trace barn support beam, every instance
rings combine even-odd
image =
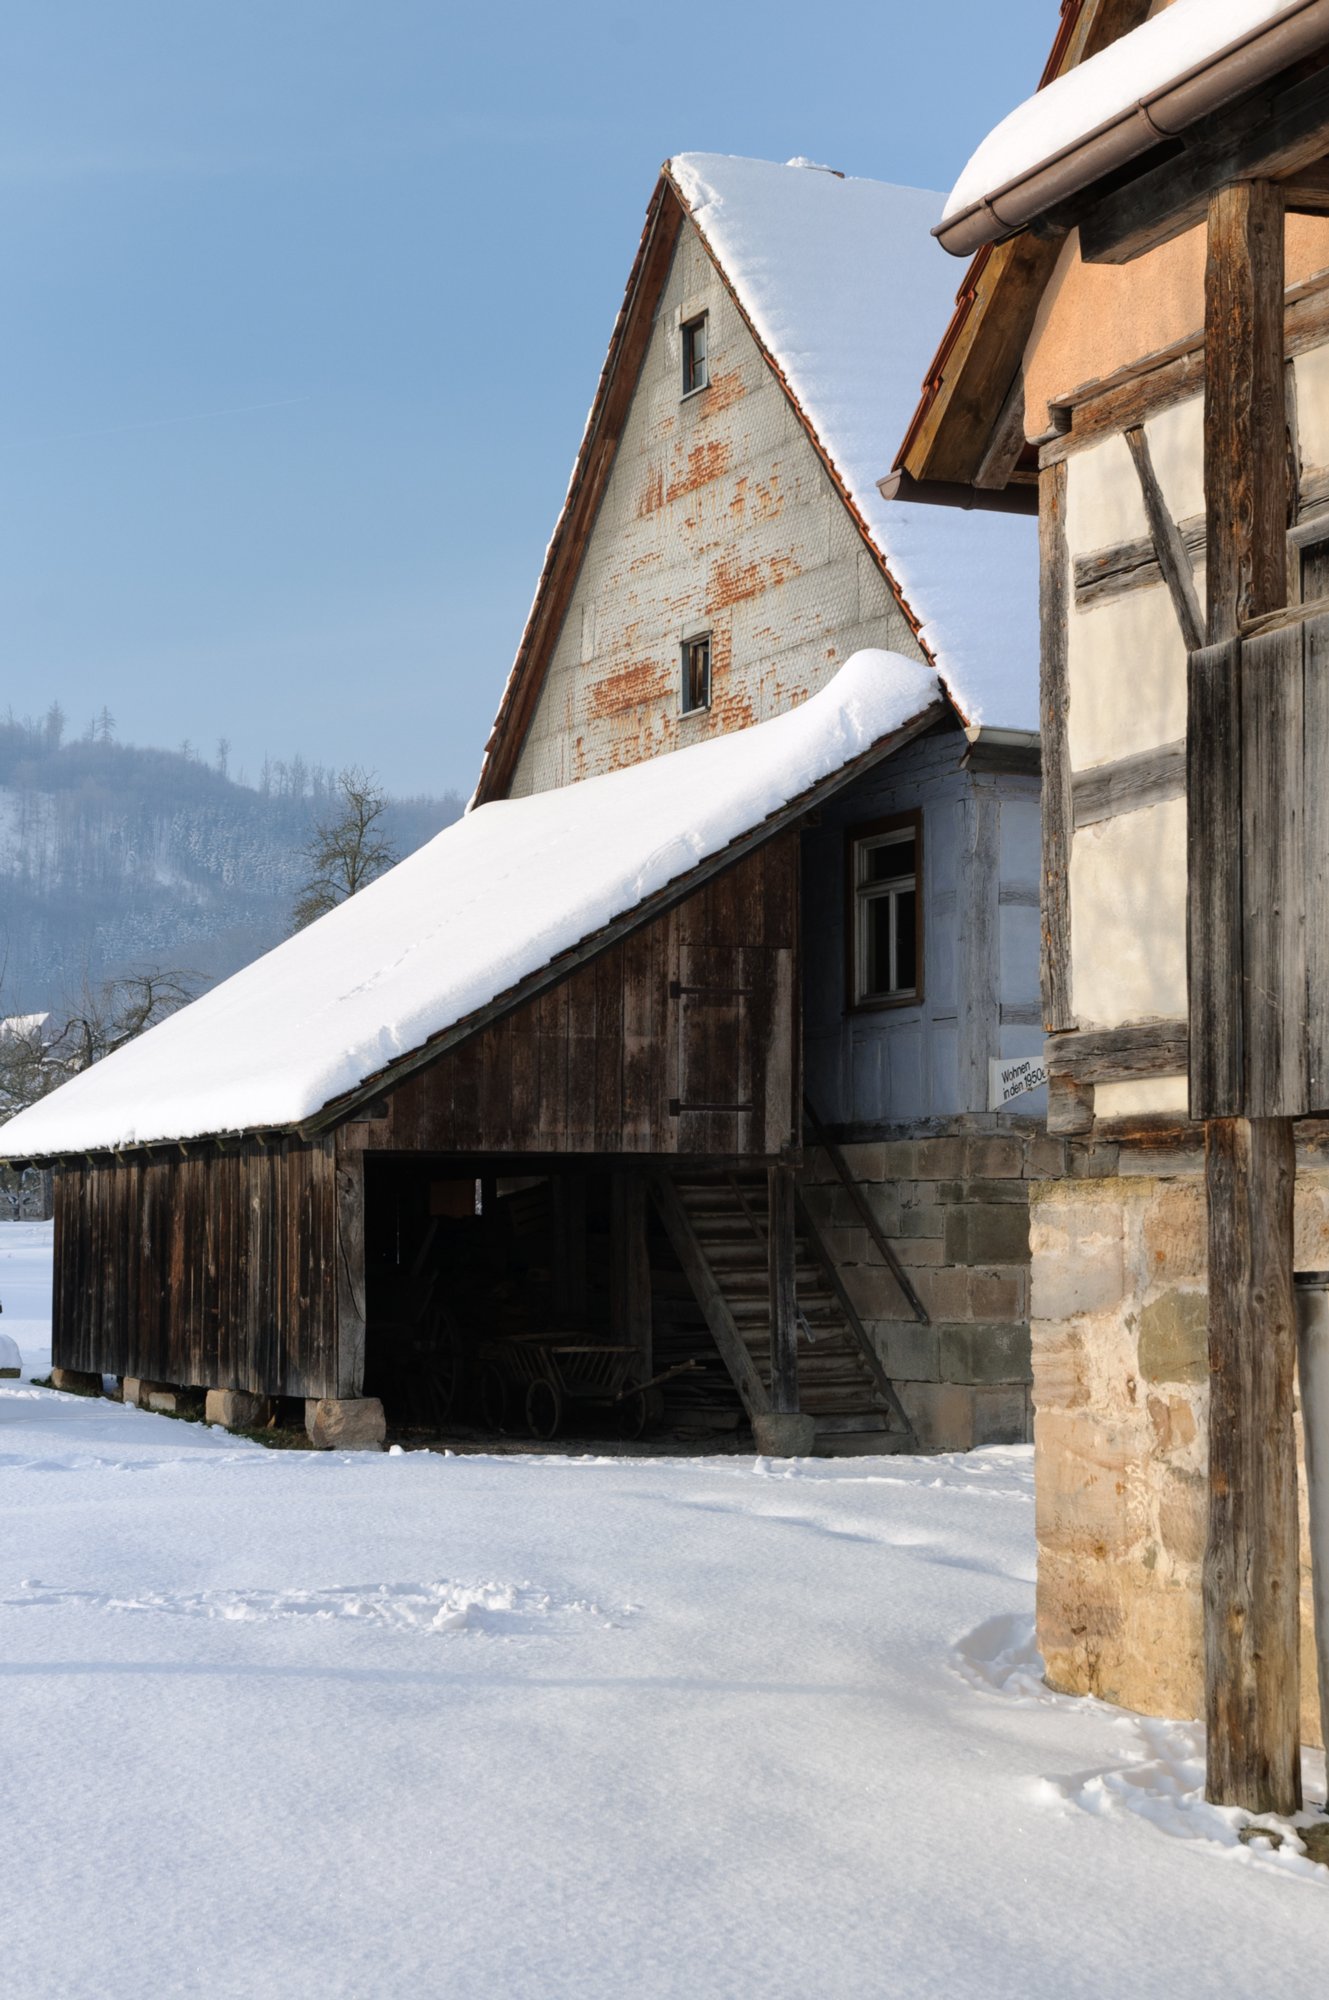
[[[618,1171],[611,1178],[611,1266],[613,1327],[616,1338],[637,1348],[640,1381],[653,1376],[651,1272],[647,1228],[647,1191],[645,1177],[640,1172]]]
[[[366,1327],[365,1226],[365,1169],[363,1152],[338,1149],[335,1165],[336,1308],[337,1312],[336,1377],[341,1398],[359,1398],[364,1383]]]
[[[1207,1796],[1216,1803],[1289,1814],[1301,1805],[1299,1746],[1299,1599],[1295,1450],[1292,1417],[1296,1330],[1292,1279],[1295,1154],[1290,1120],[1210,1118],[1206,1128],[1209,1271],[1209,1516],[1204,1578]],[[1238,636],[1243,621],[1276,610],[1286,601],[1287,458],[1285,450],[1283,204],[1277,187],[1254,181],[1224,187],[1209,200],[1205,303],[1204,445],[1207,545],[1207,638],[1211,646]],[[1199,839],[1224,844],[1232,870],[1241,869],[1240,814],[1230,824],[1195,829]],[[1210,1024],[1220,1037],[1240,1036],[1240,1019]]]
[[[558,1322],[566,1328],[582,1330],[586,1323],[588,1293],[586,1183],[584,1174],[575,1172],[557,1172],[551,1178],[552,1236],[552,1276],[554,1311]]]

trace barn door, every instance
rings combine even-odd
[[[669,1108],[679,1121],[678,1150],[683,1153],[732,1154],[749,1151],[753,1108],[753,982],[748,953],[739,947],[719,945],[682,945],[679,951],[679,973],[670,986],[670,998],[676,1003],[677,1093]]]
[[[1188,786],[1190,1092],[1192,1117],[1294,1118],[1329,1109],[1329,619],[1322,614],[1193,652],[1189,661]]]

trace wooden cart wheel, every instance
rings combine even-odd
[[[507,1380],[498,1365],[492,1361],[484,1364],[480,1373],[478,1391],[481,1416],[486,1428],[500,1432],[507,1429],[509,1417],[509,1393]]]
[[[533,1438],[547,1442],[556,1436],[561,1426],[563,1411],[563,1401],[561,1391],[555,1383],[545,1378],[538,1378],[530,1383],[526,1394],[525,1409],[527,1423]]]
[[[615,1428],[619,1436],[626,1441],[635,1441],[643,1435],[647,1421],[646,1398],[641,1390],[627,1390],[620,1394],[613,1406]]]

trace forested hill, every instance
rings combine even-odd
[[[117,743],[107,716],[82,739],[67,742],[57,707],[42,722],[0,721],[0,1015],[57,1007],[85,985],[146,964],[191,971],[212,980],[236,969],[284,937],[307,867],[302,851],[316,820],[337,815],[336,772],[295,759],[267,764],[255,785],[229,777],[224,745],[210,764],[188,750],[170,751]],[[400,855],[410,852],[459,815],[463,801],[451,795],[392,801],[384,823]]]

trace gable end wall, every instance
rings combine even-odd
[[[852,652],[871,645],[923,657],[886,581],[690,222],[685,220],[659,304],[630,413],[510,789],[514,797],[573,782],[778,715],[824,685]],[[697,716],[680,716],[680,646],[684,635],[711,631],[713,703]],[[681,393],[681,324],[703,310],[709,315],[710,388],[685,400]]]

